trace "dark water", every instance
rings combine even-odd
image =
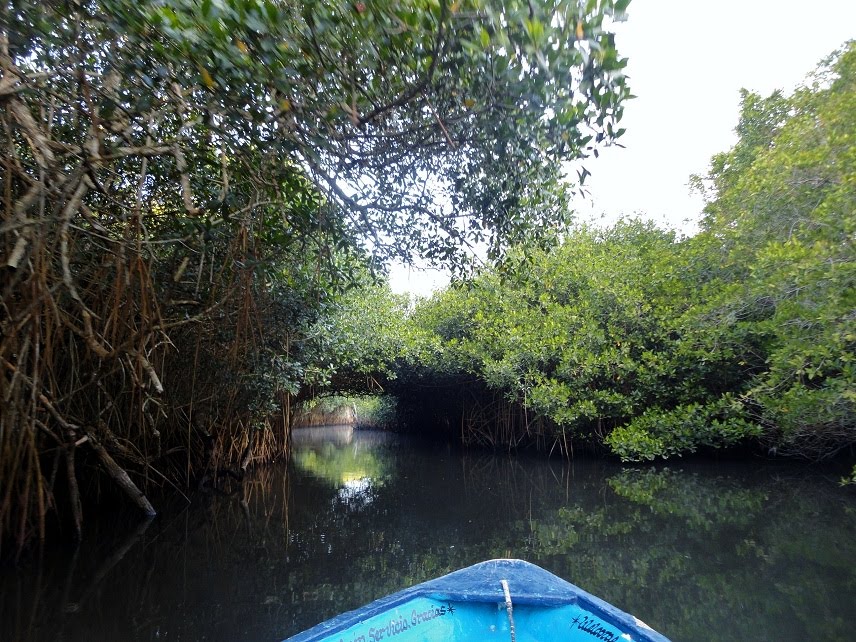
[[[88,522],[87,538],[79,550],[52,551],[17,570],[0,570],[0,638],[4,640],[278,640],[330,616],[416,582],[492,557],[519,557],[535,562],[643,619],[674,640],[850,641],[856,628],[856,492],[836,486],[836,476],[813,468],[745,463],[683,463],[636,468],[595,461],[565,461],[463,452],[436,446],[424,446],[385,434],[326,430],[327,441],[299,438],[290,464],[258,471],[251,480],[194,498],[192,506],[167,510],[151,524],[130,523],[117,517]]]

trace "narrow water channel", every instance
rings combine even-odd
[[[87,521],[87,538],[78,550],[47,550],[41,559],[0,571],[0,638],[4,640],[242,640],[258,642],[279,640],[333,615],[409,585],[485,559],[514,556],[534,562],[643,619],[675,641],[850,641],[856,628],[856,493],[836,485],[834,475],[820,469],[758,463],[687,462],[638,468],[591,460],[573,462],[460,451],[385,434],[338,429],[310,429],[297,436],[291,462],[257,471],[250,480],[195,497],[193,504],[168,510],[148,525],[116,517]]]

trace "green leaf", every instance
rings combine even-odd
[[[490,41],[490,36],[487,30],[482,26],[480,33],[480,40],[482,45],[485,49],[489,47]]]

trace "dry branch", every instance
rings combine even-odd
[[[93,435],[88,433],[89,443],[95,451],[107,472],[116,483],[137,506],[147,515],[153,516],[157,514],[154,508],[145,495],[131,479],[127,472],[119,466],[97,439]]]
[[[83,522],[82,505],[77,480],[75,466],[75,444],[69,444],[65,449],[66,460],[67,480],[70,496],[70,502],[74,524],[78,539],[82,537],[82,528]]]
[[[41,132],[38,125],[27,107],[17,98],[10,98],[8,102],[8,109],[22,128],[24,135],[30,144],[30,148],[39,166],[46,170],[55,170],[55,157],[50,147],[48,137]]]

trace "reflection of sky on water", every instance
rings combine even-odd
[[[372,503],[389,475],[388,467],[389,455],[379,455],[377,447],[389,443],[388,435],[360,433],[360,438],[356,442],[352,427],[325,427],[298,430],[299,439],[295,440],[292,461],[300,469],[315,478],[322,480],[336,491],[332,499],[333,505],[346,506],[348,510],[361,510]]]
[[[348,505],[352,508],[360,508],[368,505],[373,501],[375,493],[375,483],[370,477],[365,476],[346,480],[338,490],[337,495],[338,500]]]

